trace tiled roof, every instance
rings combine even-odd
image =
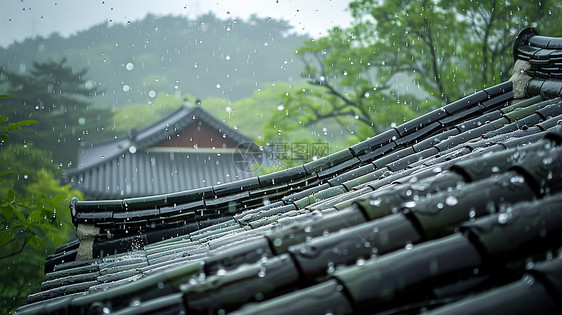
[[[88,143],[78,150],[78,168],[66,171],[65,175],[75,188],[79,189],[91,197],[102,199],[147,196],[203,187],[220,182],[224,183],[253,177],[253,173],[236,164],[243,161],[243,157],[233,149],[225,151],[217,144],[216,150],[199,148],[186,151],[181,148],[175,148],[164,150],[156,150],[152,147],[168,139],[176,139],[175,135],[194,124],[203,122],[216,136],[215,142],[228,141],[242,150],[258,150],[252,139],[234,130],[211,115],[199,106],[193,106],[185,102],[180,108],[167,117],[139,131],[132,130],[127,134],[114,139]],[[189,176],[185,173],[178,170],[189,170]]]
[[[141,198],[90,202],[73,200],[70,206],[80,240],[60,248],[45,263],[46,276],[41,291],[28,296],[28,305],[19,308],[19,313],[96,314],[196,313],[275,314],[415,313],[424,312],[443,314],[478,313],[558,313],[562,305],[562,262],[559,249],[562,244],[562,115],[561,85],[554,76],[536,76],[551,63],[537,64],[523,58],[523,52],[551,46],[553,56],[562,51],[562,38],[543,40],[532,30],[525,30],[516,40],[516,74],[511,80],[468,96],[337,153],[291,169],[241,181],[172,194]]]

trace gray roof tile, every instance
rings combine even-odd
[[[73,257],[64,253],[78,250],[76,241],[60,249],[50,258],[42,291],[30,296],[31,305],[20,309],[21,313],[44,312],[88,313],[108,310],[114,313],[188,312],[193,313],[232,311],[239,314],[302,312],[367,313],[467,312],[560,310],[559,300],[552,298],[562,293],[561,264],[556,254],[562,243],[562,223],[559,209],[562,192],[562,128],[558,123],[560,104],[559,94],[562,84],[550,77],[561,51],[546,51],[562,40],[536,38],[536,30],[526,30],[517,38],[514,53],[517,58],[532,61],[535,73],[548,73],[545,77],[532,79],[526,91],[530,98],[514,103],[511,82],[505,82],[478,92],[337,153],[295,168],[247,180],[146,198],[97,202],[72,201],[73,216],[77,224],[89,223],[100,228],[93,247],[96,256],[110,256],[79,262],[60,262]]]

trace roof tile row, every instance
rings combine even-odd
[[[476,93],[337,153],[291,169],[248,180],[174,194],[135,199],[98,202],[72,201],[75,223],[92,225],[100,229],[94,240],[93,260],[73,261],[78,246],[77,241],[59,249],[48,261],[42,291],[29,296],[30,305],[20,308],[19,313],[223,313],[232,311],[236,314],[277,313],[410,313],[428,310],[438,313],[482,312],[494,310],[557,312],[561,309],[562,265],[558,257],[562,233],[562,128],[559,124],[562,104],[556,86],[551,79],[535,79],[530,80],[526,92],[531,98],[518,102],[513,99],[512,82],[506,82]],[[532,51],[526,47],[547,48],[558,41],[538,39],[536,32],[523,32],[516,42],[517,51]],[[546,60],[544,52],[534,54],[536,60]]]

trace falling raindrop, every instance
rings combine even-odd
[[[280,104],[277,106],[277,110],[281,111],[284,110],[285,106],[284,108],[284,104]]]
[[[125,67],[126,69],[126,70],[130,71],[134,69],[134,64],[130,62],[128,63],[127,63]]]
[[[124,92],[128,92],[130,90],[130,86],[128,85],[123,85],[122,89],[123,89]]]
[[[154,98],[156,96],[156,92],[154,90],[150,90],[148,94],[150,96],[148,97]]]

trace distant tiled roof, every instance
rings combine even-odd
[[[213,313],[258,314],[435,313],[439,314],[486,313],[560,313],[562,302],[562,261],[559,250],[562,240],[562,103],[559,97],[562,86],[556,78],[562,71],[551,70],[562,50],[562,38],[543,38],[530,29],[523,31],[515,42],[516,73],[510,81],[480,91],[327,157],[280,172],[190,191],[142,198],[89,202],[72,199],[71,208],[79,239],[58,249],[45,263],[46,276],[41,291],[28,296],[28,305],[20,307],[19,313],[133,314],[204,314]],[[545,60],[540,49],[552,49]]]
[[[180,148],[176,150],[153,150],[153,146],[167,139],[173,138],[178,133],[195,123],[203,122],[218,135],[219,140],[227,140],[243,149],[254,146],[252,139],[234,130],[211,115],[200,107],[185,103],[178,110],[160,121],[139,131],[132,130],[126,135],[113,139],[90,143],[87,143],[78,150],[78,167],[64,173],[74,187],[95,198],[120,198],[146,196],[191,189],[253,177],[253,172],[249,172],[236,165],[243,157],[232,150],[225,153],[220,146],[214,150],[197,149],[186,152]]]

